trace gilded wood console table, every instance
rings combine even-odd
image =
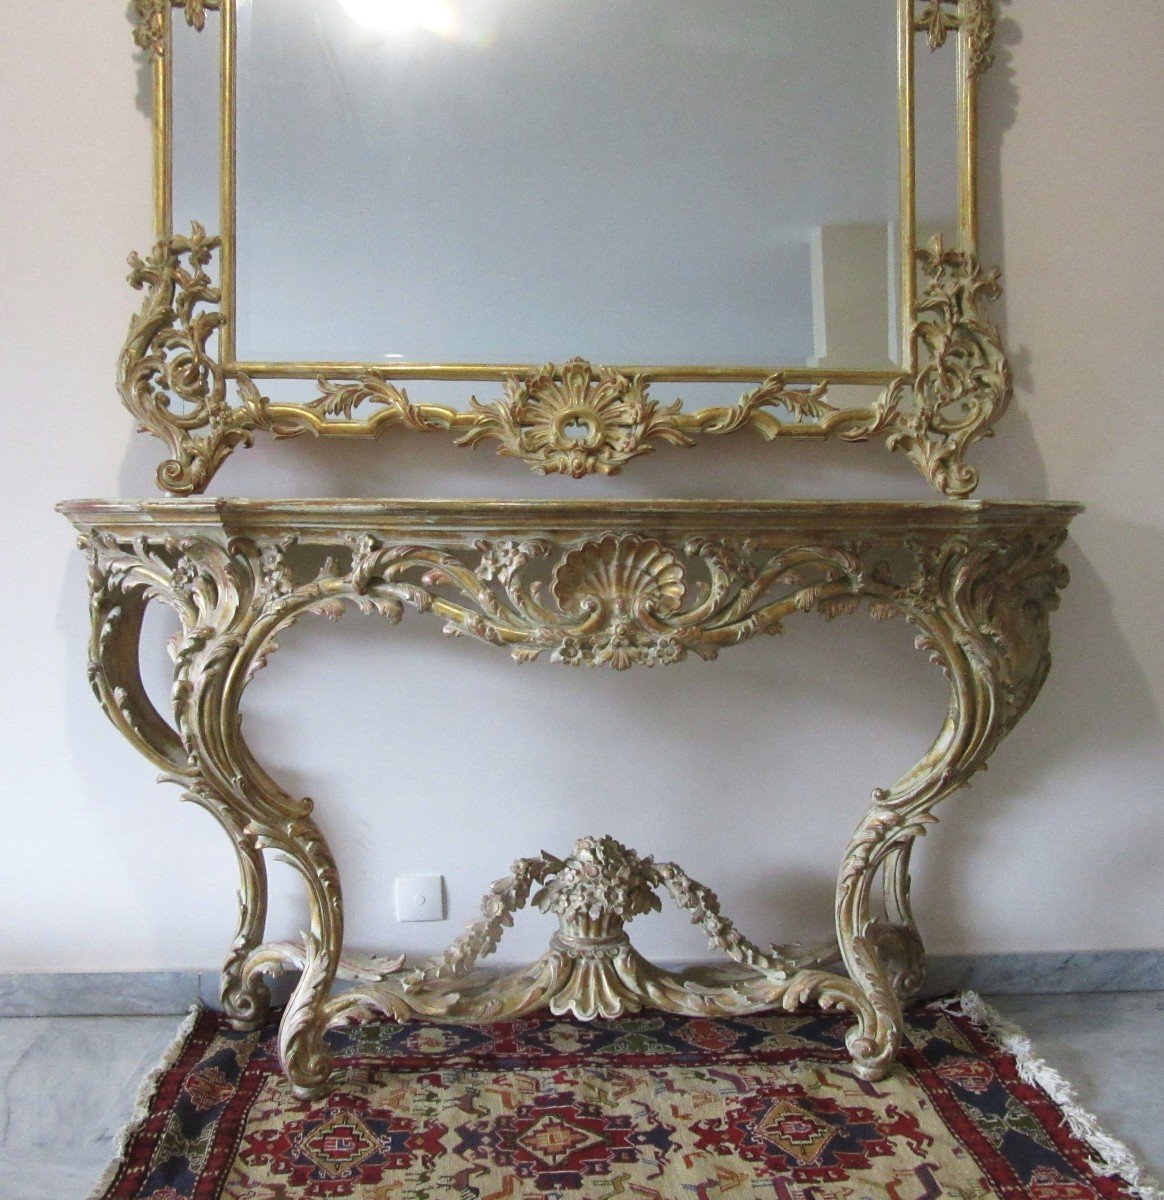
[[[62,505],[89,554],[92,627],[88,673],[113,724],[189,798],[211,812],[233,840],[242,877],[239,926],[222,974],[222,1003],[239,1028],[259,1025],[269,1009],[266,975],[302,971],[281,1023],[282,1064],[300,1095],[326,1088],[333,1069],[324,1032],[372,1014],[472,1022],[509,1018],[543,1007],[589,1020],[652,1006],[681,1013],[738,1014],[814,1001],[855,1015],[847,1045],[862,1078],[882,1078],[899,1044],[902,1005],[922,983],[925,956],[910,907],[909,853],[939,801],[967,782],[1032,702],[1050,667],[1048,617],[1068,576],[1057,555],[1077,506],[1065,503],[641,502],[607,503],[167,500],[150,502],[80,501]],[[245,688],[287,627],[308,612],[337,618],[348,604],[397,622],[407,610],[438,616],[446,633],[504,646],[520,662],[544,654],[563,664],[624,668],[675,663],[778,630],[786,616],[815,610],[830,618],[865,606],[877,620],[900,615],[917,628],[916,646],[947,674],[950,710],[932,747],[895,785],[876,790],[839,866],[835,942],[757,947],[721,914],[715,895],[675,864],[654,862],[605,837],[582,839],[565,860],[546,855],[521,860],[487,892],[479,920],[438,957],[411,969],[398,960],[343,958],[343,908],[338,870],[309,802],[287,794],[263,768],[243,736],[239,706]],[[687,911],[729,963],[680,975],[656,967],[633,950],[624,928],[633,917],[660,907],[659,891]],[[173,720],[158,712],[143,691],[138,664],[143,615],[152,600],[172,607],[182,623],[174,644]],[[298,867],[310,898],[311,929],[303,944],[265,943],[267,848]],[[548,952],[529,968],[498,977],[474,968],[493,950],[516,910],[531,902],[560,920]],[[354,985],[333,996],[337,977]],[[826,969],[841,959],[848,977]]]

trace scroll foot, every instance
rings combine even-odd
[[[249,975],[231,970],[229,964],[223,975],[220,990],[220,1001],[232,1028],[240,1032],[253,1032],[265,1024],[269,1014],[271,998],[269,988],[264,979],[257,972]]]
[[[296,1096],[301,1099],[314,1099],[326,1091],[332,1075],[333,1057],[324,1042],[327,1021],[326,1004],[335,975],[335,961],[321,952],[321,946],[315,935],[306,935],[307,960],[303,973],[287,1007],[280,1026],[279,1043],[281,1064]]]

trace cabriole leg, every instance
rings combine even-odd
[[[857,985],[865,1002],[853,1008],[859,1021],[845,1039],[858,1076],[869,1081],[883,1079],[895,1056],[901,1040],[902,1006],[879,952],[885,923],[875,918],[871,909],[872,888],[890,840],[900,829],[899,817],[890,811],[874,805],[851,839],[838,880],[836,899],[836,927],[842,959],[853,982]]]
[[[311,931],[305,935],[303,971],[281,1020],[279,1039],[281,1064],[297,1095],[308,1099],[324,1091],[332,1073],[333,1057],[323,1042],[328,1022],[327,1002],[338,971],[343,942],[343,909],[337,866],[322,833],[310,816],[296,820],[270,838],[264,838],[264,843],[278,848],[303,877],[307,885],[310,908]]]

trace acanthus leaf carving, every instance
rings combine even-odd
[[[468,410],[411,402],[405,390],[372,373],[346,383],[319,379],[320,397],[305,404],[273,404],[244,372],[235,371],[238,404],[229,402],[226,375],[209,347],[224,322],[220,292],[206,271],[220,242],[195,223],[189,236],[160,241],[146,259],[131,256],[131,283],[148,294],[134,319],[119,363],[118,390],[140,427],[167,442],[173,455],[157,471],[163,489],[182,495],[202,492],[234,448],[251,445],[256,429],[284,439],[305,433],[373,436],[394,424],[420,431],[449,430],[462,447],[496,439],[501,454],[522,458],[537,474],[614,474],[660,441],[688,448],[698,435],[727,435],[750,427],[767,440],[808,435],[858,441],[881,435],[890,449],[902,449],[937,490],[961,498],[977,487],[978,473],[964,461],[968,447],[990,433],[1010,402],[1012,381],[997,329],[984,306],[999,295],[998,272],[984,272],[974,255],[935,243],[917,253],[923,281],[913,336],[920,357],[916,377],[897,379],[868,407],[844,407],[828,401],[829,385],[790,386],[780,372],[745,394],[737,405],[685,411],[680,400],[664,406],[649,398],[649,383],[574,358],[559,371],[548,365],[527,376],[506,381],[505,398],[486,404],[473,399]],[[369,417],[356,414],[364,403],[376,409]]]
[[[994,0],[924,0],[924,8],[914,17],[914,29],[925,34],[931,52],[938,50],[944,46],[950,33],[959,31],[966,40],[967,52],[966,69],[971,79],[977,79],[993,65],[994,59],[992,48],[996,27]]]
[[[221,526],[169,533],[148,513],[116,531],[76,517],[90,555],[92,681],[112,721],[195,800],[217,817],[235,842],[244,886],[238,931],[223,977],[223,999],[241,1028],[262,1019],[269,998],[259,976],[295,964],[303,973],[281,1028],[283,1064],[301,1095],[326,1087],[332,1066],[322,1037],[329,1027],[373,1011],[402,1019],[418,1013],[456,1022],[504,1019],[546,1007],[592,1020],[652,1006],[692,1014],[746,1013],[813,1000],[856,1014],[848,1043],[858,1075],[875,1080],[887,1070],[900,1038],[901,1000],[921,986],[925,956],[910,909],[908,861],[911,847],[934,821],[933,806],[969,781],[1033,700],[1049,668],[1049,619],[1067,575],[1058,557],[1073,506],[1006,506],[998,518],[953,506],[935,525],[928,506],[885,512],[873,505],[867,524],[799,511],[795,531],[730,509],[718,514],[743,536],[718,538],[650,532],[651,525],[568,534],[527,521],[531,536],[507,538],[487,524],[427,541],[425,533],[451,517],[421,514],[406,530],[394,519],[341,530],[288,519],[271,524],[271,505],[258,505],[262,531],[246,536],[248,504],[219,510]],[[912,622],[921,648],[950,679],[949,715],[931,750],[891,788],[877,788],[850,844],[836,881],[836,944],[759,948],[722,914],[716,895],[676,865],[637,854],[610,837],[582,839],[562,861],[548,854],[522,860],[488,892],[480,917],[443,955],[411,971],[392,958],[344,965],[339,873],[307,800],[294,800],[257,766],[243,738],[239,710],[247,681],[290,623],[330,600],[382,608],[394,620],[405,608],[436,613],[456,628],[513,650],[557,653],[596,665],[647,664],[667,641],[705,653],[776,627],[789,613],[811,609],[835,616],[860,604]],[[730,966],[669,973],[640,957],[627,938],[626,923],[657,908],[664,890],[729,958]],[[175,653],[172,727],[153,710],[137,676],[143,610],[151,600],[171,605],[183,625]],[[264,942],[266,847],[295,865],[311,893],[312,926],[299,947]],[[499,977],[472,970],[530,900],[560,921],[548,951],[532,966]],[[354,990],[331,995],[338,974],[356,978]],[[850,978],[825,969],[840,952]]]
[[[596,368],[581,358],[573,358],[558,371],[550,364],[527,376],[507,379],[504,399],[486,405],[473,398],[469,404],[477,420],[457,442],[468,447],[488,438],[500,442],[499,454],[522,458],[538,474],[565,474],[577,479],[592,474],[617,474],[629,460],[652,451],[654,439],[688,447],[694,442],[677,421],[682,402],[662,407],[648,397],[648,386],[641,377],[628,378],[607,367]]]
[[[182,11],[188,24],[199,32],[205,28],[206,11],[218,11],[221,0],[132,0],[132,10],[134,22],[134,41],[137,46],[156,57],[164,54],[165,38],[165,16],[170,9],[177,9]]]
[[[918,252],[918,261],[925,283],[917,302],[913,337],[919,352],[919,370],[912,384],[913,402],[907,406],[901,402],[906,388],[902,383],[891,385],[886,397],[884,426],[888,448],[903,450],[938,490],[954,497],[967,497],[978,485],[978,471],[965,462],[964,453],[971,443],[992,434],[995,425],[1008,409],[1013,391],[1011,375],[998,330],[984,305],[1000,295],[999,271],[984,271],[974,254],[946,247],[940,237]]]
[[[252,444],[254,421],[246,408],[232,408],[227,396],[224,372],[208,345],[223,324],[220,289],[214,285],[206,269],[221,241],[195,222],[189,235],[161,241],[144,260],[134,253],[130,258],[130,283],[147,292],[141,311],[133,318],[118,364],[118,389],[124,403],[143,429],[167,442],[174,456],[159,466],[156,479],[163,489],[181,495],[201,492],[233,449]]]

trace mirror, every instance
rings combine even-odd
[[[986,0],[317,0],[138,0],[138,41],[155,54],[159,159],[159,245],[135,280],[173,307],[198,369],[139,369],[158,347],[140,326],[123,356],[122,396],[144,425],[169,440],[175,454],[158,475],[169,491],[201,491],[223,457],[262,428],[281,436],[377,434],[394,424],[454,431],[466,445],[490,440],[543,473],[612,473],[656,446],[751,427],[765,436],[887,437],[943,491],[965,495],[976,480],[961,451],[994,423],[1010,392],[994,327],[975,308],[996,287],[974,260],[973,101],[991,30]],[[947,324],[967,317],[962,291],[976,311],[957,361],[971,370],[952,388],[948,369],[921,374],[941,341],[918,318],[938,305]],[[418,402],[407,381],[492,380],[488,387]],[[937,251],[918,250],[920,236],[944,238]]]
[[[887,368],[900,359],[900,325],[886,294],[900,207],[894,0],[457,0],[253,0],[238,7],[236,353],[243,362],[539,363],[581,356],[606,364],[809,365],[814,356],[813,250],[823,231],[830,254],[849,256],[880,285],[880,299],[833,322],[838,365]]]

